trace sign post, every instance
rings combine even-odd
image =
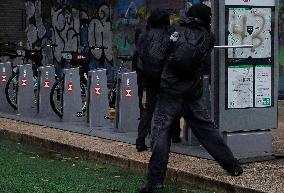
[[[18,109],[18,114],[22,115],[23,116],[34,116],[36,113],[36,106],[35,89],[33,80],[33,76],[32,65],[28,64],[24,64],[26,65],[20,65],[18,66],[19,70],[19,75],[18,82],[19,80],[18,86],[17,101]]]
[[[119,132],[131,132],[129,131],[137,132],[139,120],[139,102],[138,95],[137,76],[136,72],[131,72],[129,73],[124,73],[117,75],[120,77],[118,83],[116,102],[116,128],[117,126]]]
[[[54,66],[42,66],[44,67],[39,67],[39,85],[38,104],[38,116],[43,117],[50,117],[50,116],[54,117],[56,115],[55,114],[52,109],[50,103],[50,95],[51,89],[53,85],[55,82],[55,70]]]
[[[110,126],[109,115],[108,93],[106,69],[101,69],[99,70],[93,71],[89,71],[88,76],[89,74],[88,83],[88,101],[87,116],[88,122],[90,127],[105,127]]]

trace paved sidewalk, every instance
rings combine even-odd
[[[244,174],[240,177],[230,177],[217,165],[215,161],[206,160],[178,154],[171,154],[169,166],[168,179],[177,182],[185,182],[198,188],[207,189],[217,193],[228,192],[237,192],[241,193],[250,192],[259,192],[280,193],[284,193],[284,103],[279,103],[280,112],[279,117],[279,128],[273,131],[273,147],[275,154],[279,156],[276,160],[248,164],[244,165],[245,169]],[[70,153],[80,155],[84,158],[104,161],[108,163],[116,164],[132,170],[146,171],[147,160],[149,160],[150,152],[141,153],[137,153],[133,145],[101,139],[94,137],[53,129],[41,126],[38,126],[6,119],[0,119],[0,138],[8,138],[36,145],[39,145],[52,151],[59,151],[65,153]]]

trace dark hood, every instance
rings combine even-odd
[[[204,22],[197,18],[193,17],[186,17],[188,18],[184,18],[179,21],[179,25],[181,26],[190,27],[203,27],[207,29],[206,24],[204,24]]]
[[[151,15],[149,17],[147,21],[147,25],[151,28],[159,28],[169,26],[170,24],[169,14],[166,11],[158,9],[154,9],[156,10],[151,11]]]
[[[188,9],[187,16],[189,18],[196,18],[202,21],[202,25],[207,29],[210,30],[211,22],[211,15],[212,17],[211,9],[210,7],[206,5],[201,3],[201,4],[194,5]]]

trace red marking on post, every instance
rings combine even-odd
[[[5,73],[3,73],[2,78],[2,82],[6,82],[7,81],[7,77]]]
[[[246,3],[250,2],[250,0],[242,0]]]
[[[49,88],[50,87],[49,84],[49,80],[45,80],[44,83],[44,88]]]
[[[67,86],[69,88],[67,89],[69,92],[73,91],[73,86],[72,82],[69,82]]]
[[[100,86],[96,86],[95,89],[95,95],[97,96],[101,95],[101,90]]]
[[[126,91],[125,94],[126,97],[131,97],[132,95],[132,89],[131,91],[130,87],[127,87],[125,91]]]
[[[21,84],[21,85],[25,87],[26,85],[27,87],[27,80],[26,79],[22,79]]]

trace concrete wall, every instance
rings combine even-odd
[[[1,0],[0,3],[0,42],[6,42],[8,41],[17,42],[21,40],[25,40],[26,39],[25,28],[25,11],[24,0]]]

